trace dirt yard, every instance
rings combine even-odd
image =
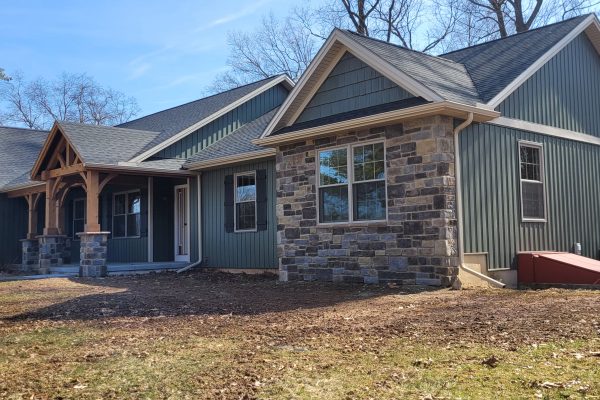
[[[89,280],[79,279],[58,279],[0,283],[0,398],[19,399],[120,398],[214,398],[423,399],[600,398],[600,292],[556,290],[532,291],[460,291],[350,286],[316,283],[280,283],[270,278],[192,273],[185,275],[166,274]]]

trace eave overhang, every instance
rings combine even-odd
[[[494,119],[500,116],[500,112],[487,108],[468,105],[447,101],[442,101],[377,114],[333,123],[281,134],[277,134],[253,140],[253,144],[264,146],[275,146],[286,143],[295,142],[311,138],[329,135],[333,133],[337,133],[379,126],[386,124],[397,123],[410,119],[436,115],[441,115],[450,116],[455,118],[466,119],[471,112],[475,122],[486,122]]]

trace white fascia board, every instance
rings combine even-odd
[[[259,150],[247,153],[244,153],[237,155],[217,158],[215,159],[190,163],[185,165],[184,167],[189,170],[201,170],[221,167],[221,166],[245,162],[263,158],[272,157],[276,156],[276,149],[272,148],[267,148],[263,150]]]
[[[489,106],[494,109],[499,106],[502,102],[523,84],[544,65],[564,48],[580,34],[586,30],[589,26],[593,24],[600,29],[597,19],[594,15],[590,15],[568,34],[564,37],[548,51],[532,64],[500,92],[495,96],[488,103]]]
[[[500,113],[493,110],[448,101],[436,102],[377,114],[318,126],[274,136],[256,139],[251,142],[262,146],[276,146],[281,144],[334,133],[340,131],[351,130],[386,124],[402,120],[434,115],[447,115],[459,118],[467,118],[468,113],[473,113],[477,122],[485,122],[499,117]]]
[[[160,151],[173,144],[207,124],[231,111],[246,102],[269,89],[281,83],[282,83],[288,88],[293,88],[294,84],[287,75],[282,75],[252,92],[216,112],[191,126],[185,129],[154,147],[128,161],[134,163],[143,161]]]
[[[560,138],[575,141],[596,145],[600,146],[600,137],[593,136],[588,134],[573,131],[546,125],[539,124],[521,120],[504,117],[499,117],[486,123],[498,126],[531,132]]]

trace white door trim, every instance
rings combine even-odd
[[[185,184],[183,185],[178,185],[174,186],[174,238],[173,236],[174,244],[174,257],[175,261],[179,261],[190,262],[190,201],[189,184]],[[186,194],[187,199],[186,200],[187,209],[186,216],[186,242],[187,254],[183,255],[178,255],[178,234],[179,230],[178,221],[178,213],[179,209],[177,199],[177,190],[185,188]]]

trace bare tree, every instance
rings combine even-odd
[[[0,98],[4,103],[6,110],[3,114],[3,120],[36,129],[49,128],[55,120],[104,125],[115,125],[125,122],[135,116],[139,109],[136,99],[127,96],[120,92],[100,86],[90,77],[84,74],[70,74],[64,73],[55,80],[49,81],[41,78],[27,83],[19,72],[10,82],[6,82],[0,86]]]
[[[230,32],[228,39],[230,50],[230,55],[228,59],[229,71],[217,77],[209,91],[218,91],[228,89],[271,76],[281,74],[286,74],[296,81],[311,61],[319,45],[319,41],[298,22],[290,18],[280,21],[271,14],[263,18],[261,25],[254,32],[248,33],[238,31]]]
[[[5,72],[3,68],[0,68],[0,81],[8,81],[11,79],[7,74],[6,76]]]
[[[505,37],[512,34],[525,32],[533,28],[594,11],[600,2],[595,0],[447,0],[440,7],[454,7],[457,11],[457,27],[451,36],[454,48],[475,44],[486,40]]]

